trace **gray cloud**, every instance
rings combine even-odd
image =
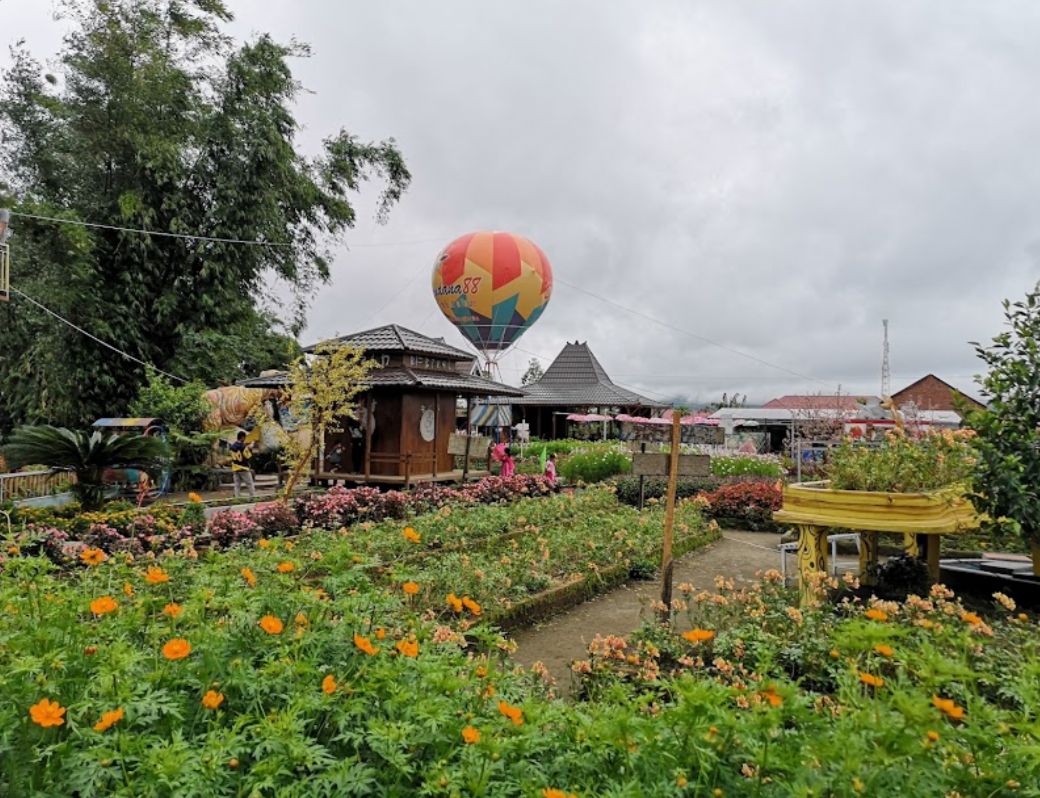
[[[1001,327],[1001,298],[1020,296],[1040,275],[1040,160],[1034,157],[1040,122],[1035,90],[1040,73],[1040,6],[1029,0],[996,3],[823,0],[800,2],[488,2],[279,3],[239,0],[233,31],[243,37],[262,30],[312,43],[314,56],[293,65],[311,93],[300,98],[301,144],[310,149],[341,125],[366,138],[397,137],[415,177],[413,187],[385,227],[374,225],[371,195],[361,200],[361,222],[337,253],[333,281],[314,297],[307,340],[392,320],[459,341],[429,294],[429,270],[441,245],[472,228],[509,229],[539,242],[562,279],[544,316],[502,363],[506,379],[517,379],[531,352],[551,358],[566,340],[587,340],[617,381],[648,392],[712,399],[726,389],[765,399],[777,393],[821,390],[878,391],[881,318],[891,319],[894,387],[932,371],[967,389],[978,366],[967,340],[989,338]],[[35,51],[53,50],[58,38],[45,8],[2,4],[5,38],[26,36]],[[569,287],[575,284],[672,325],[820,380],[801,379],[628,314]]]

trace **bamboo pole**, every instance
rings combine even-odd
[[[671,448],[669,462],[669,473],[661,568],[662,575],[661,594],[661,601],[664,606],[660,611],[661,622],[669,621],[672,595],[673,566],[672,555],[673,531],[679,464],[681,429],[681,414],[677,408],[672,411],[672,425]]]

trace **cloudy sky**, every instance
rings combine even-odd
[[[516,381],[530,356],[547,364],[566,340],[586,340],[616,381],[652,396],[713,400],[725,390],[764,400],[783,392],[879,391],[882,318],[889,318],[894,389],[931,371],[970,391],[978,365],[968,341],[989,338],[1001,328],[1001,299],[1021,297],[1040,276],[1040,5],[1033,0],[860,2],[855,0],[725,2],[549,0],[367,2],[230,0],[239,38],[263,31],[311,43],[314,55],[293,65],[309,92],[299,102],[300,147],[313,152],[323,136],[343,127],[367,139],[397,138],[415,180],[386,226],[374,224],[372,195],[361,198],[359,224],[337,251],[333,281],[314,298],[304,342],[392,321],[463,343],[437,309],[430,292],[430,270],[442,244],[475,229],[507,229],[535,240],[550,258],[558,281],[546,312],[502,364],[505,381]],[[0,44],[24,37],[38,56],[55,51],[62,33],[48,0],[16,3],[0,2]]]

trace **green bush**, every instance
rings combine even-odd
[[[700,493],[713,491],[725,484],[725,480],[718,477],[701,477],[703,478],[681,479],[677,481],[677,499],[690,498]],[[620,478],[616,481],[617,497],[620,502],[633,506],[639,506],[640,490],[639,478],[634,476],[626,476]],[[659,477],[646,477],[644,481],[644,500],[656,499],[661,500],[667,496],[668,479]]]
[[[632,464],[631,457],[614,449],[606,451],[583,452],[572,455],[564,460],[560,466],[560,473],[569,482],[582,481],[588,483],[598,482],[631,471]]]
[[[712,455],[710,462],[712,475],[719,477],[738,477],[747,476],[778,479],[784,476],[784,471],[778,459],[774,457],[761,455],[737,455],[733,456],[723,455]]]

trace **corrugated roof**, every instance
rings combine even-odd
[[[539,380],[526,386],[523,397],[517,400],[515,404],[572,407],[644,407],[653,408],[666,407],[666,404],[646,398],[635,392],[614,384],[586,343],[576,342],[568,342]]]
[[[360,347],[373,352],[410,352],[441,357],[458,361],[474,361],[474,355],[450,345],[441,338],[432,338],[394,324],[380,327],[336,338],[306,347],[303,351],[311,353],[322,343],[336,343]]]
[[[878,402],[878,397],[859,397],[847,395],[785,395],[766,402],[762,407],[770,409],[808,410],[839,409],[843,410],[854,411],[870,400]]]
[[[474,375],[420,370],[401,367],[389,367],[372,370],[366,382],[373,387],[413,387],[422,389],[452,391],[463,394],[510,397],[522,396],[521,390]],[[238,382],[239,385],[256,388],[285,388],[288,382],[288,375],[283,372],[276,374],[251,378]]]

